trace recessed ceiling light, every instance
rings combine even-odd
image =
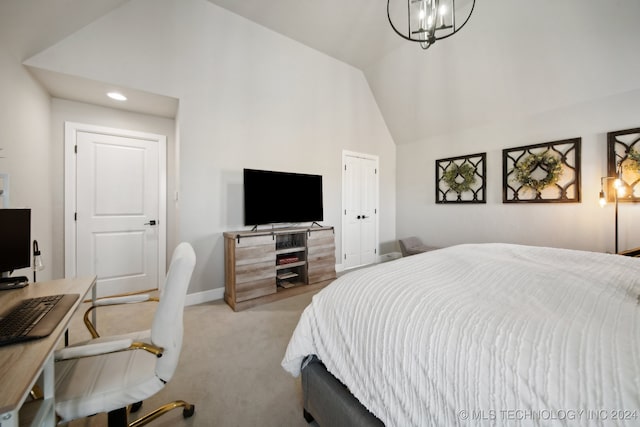
[[[122,94],[118,92],[110,92],[106,95],[113,99],[119,101],[126,101],[127,99],[127,97]]]

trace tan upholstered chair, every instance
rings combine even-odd
[[[62,423],[107,411],[110,427],[127,425],[127,406],[143,401],[160,391],[174,375],[181,350],[183,334],[183,313],[186,293],[195,264],[195,253],[189,243],[181,243],[175,250],[150,330],[112,337],[100,337],[81,344],[64,348],[56,352],[55,377],[55,401],[56,411]],[[141,426],[176,407],[183,407],[183,417],[190,417],[194,412],[194,406],[184,401],[174,401],[133,422],[128,426]]]
[[[422,241],[418,237],[413,236],[401,239],[399,241],[400,248],[403,256],[404,257],[421,253],[437,249],[439,248],[424,245]]]

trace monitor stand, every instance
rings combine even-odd
[[[17,289],[22,288],[28,285],[28,279],[26,276],[22,276],[8,277],[4,276],[0,278],[0,290],[6,290]]]

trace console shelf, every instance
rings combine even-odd
[[[288,248],[281,249],[277,249],[276,251],[276,255],[293,253],[298,252],[302,252],[306,251],[306,247],[304,246],[300,247]]]
[[[298,262],[294,262],[285,264],[276,265],[276,270],[280,270],[285,269],[302,266],[306,266],[306,261],[296,261]]]
[[[225,245],[225,301],[236,311],[262,303],[294,295],[309,290],[317,289],[314,285],[335,279],[335,248],[333,227],[308,227],[304,228],[285,228],[260,231],[232,231],[224,233]]]

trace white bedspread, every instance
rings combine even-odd
[[[388,426],[517,425],[640,425],[640,259],[587,252],[503,244],[460,245],[401,259],[344,275],[316,295],[304,311],[290,341],[281,366],[293,375],[298,377],[304,357],[315,353],[330,371],[346,385],[354,396]]]

